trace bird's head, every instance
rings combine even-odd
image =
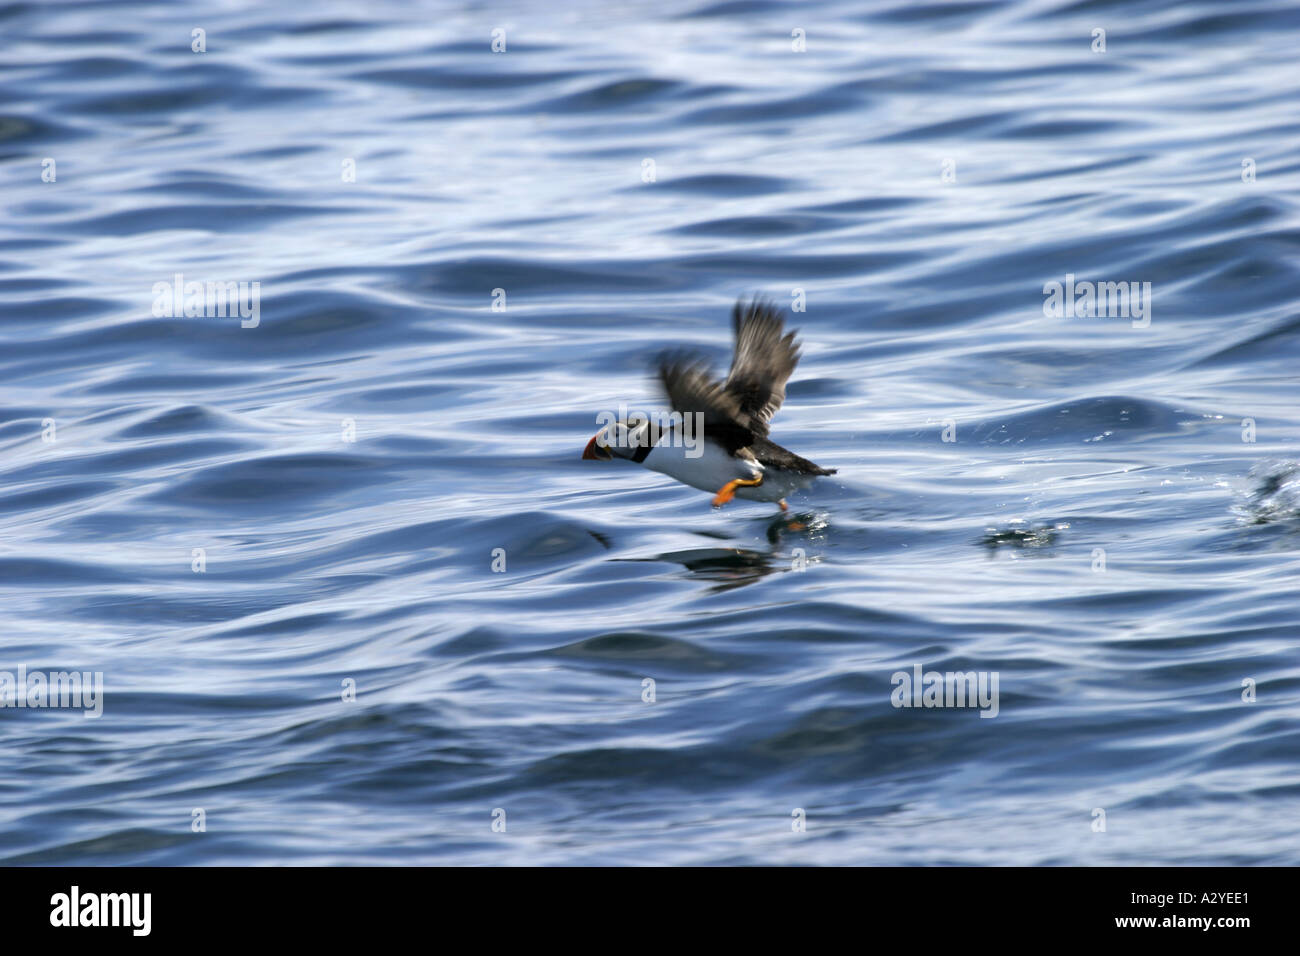
[[[648,421],[626,421],[620,420],[608,424],[594,435],[587,444],[582,455],[582,460],[598,460],[607,461],[617,457],[632,460],[637,451],[653,440]]]

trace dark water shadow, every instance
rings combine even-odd
[[[799,569],[799,563],[806,560],[799,548],[788,554],[781,553],[780,545],[787,537],[798,536],[811,541],[823,537],[828,524],[828,516],[825,512],[783,513],[773,519],[761,519],[766,525],[764,534],[773,547],[766,551],[740,547],[714,547],[690,549],[662,553],[653,557],[614,559],[647,562],[666,562],[676,564],[703,580],[713,582],[710,593],[720,593],[752,584],[773,573]]]

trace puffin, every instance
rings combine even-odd
[[[678,352],[659,355],[656,374],[673,412],[661,424],[643,416],[609,423],[588,441],[581,459],[607,461],[617,458],[629,460],[695,488],[714,493],[713,507],[720,508],[736,498],[776,503],[787,512],[786,496],[809,486],[818,477],[835,474],[837,469],[822,467],[778,445],[769,438],[769,421],[784,401],[786,384],[801,357],[794,331],[785,332],[783,314],[769,302],[756,297],[747,304],[738,300],[733,309],[734,354],[726,380],[719,380],[706,360],[695,354]]]

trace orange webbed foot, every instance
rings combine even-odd
[[[756,479],[735,479],[724,485],[714,497],[713,502],[713,507],[720,507],[731,501],[734,497],[736,488],[740,486],[749,487],[759,487],[762,483],[762,477],[760,474]]]
[[[735,488],[739,484],[739,480],[733,480],[722,487],[714,497],[712,503],[713,507],[719,508],[733,500],[735,493]]]
[[[788,512],[789,507],[785,500],[781,499],[778,503],[782,512]]]

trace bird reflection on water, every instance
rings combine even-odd
[[[752,584],[773,573],[803,570],[819,562],[821,557],[810,553],[801,545],[814,544],[825,539],[830,517],[825,511],[782,514],[766,522],[765,535],[772,548],[766,551],[740,547],[715,547],[692,549],[662,553],[653,557],[615,560],[675,563],[706,581],[714,582],[713,586],[707,589],[709,593],[720,593]],[[801,543],[782,548],[786,539]]]

